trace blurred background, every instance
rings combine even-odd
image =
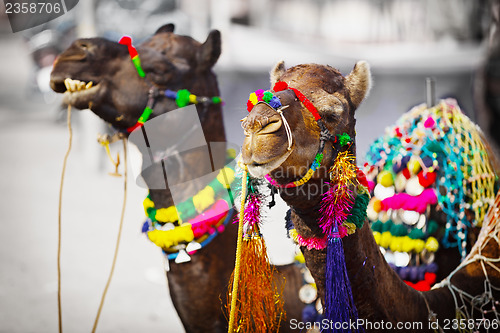
[[[0,332],[53,332],[57,330],[56,278],[57,214],[58,193],[63,157],[68,144],[65,110],[60,106],[60,97],[49,89],[49,75],[55,56],[66,48],[75,38],[100,36],[116,41],[124,34],[131,35],[136,45],[152,34],[163,24],[175,23],[175,33],[188,35],[203,42],[211,29],[220,29],[223,40],[222,56],[215,68],[224,101],[224,119],[229,142],[241,145],[243,137],[239,122],[245,115],[245,106],[250,91],[269,88],[268,72],[277,61],[283,59],[288,67],[301,63],[313,62],[332,65],[347,75],[358,60],[366,60],[371,64],[374,83],[370,96],[357,111],[357,141],[359,165],[370,143],[401,115],[415,105],[426,102],[426,77],[435,79],[436,98],[455,97],[463,111],[489,133],[495,128],[496,110],[495,80],[499,67],[496,61],[498,1],[476,0],[232,0],[84,0],[66,14],[45,24],[22,32],[12,33],[3,5],[0,11],[0,193],[0,260]],[[108,176],[113,169],[95,137],[107,130],[103,122],[87,110],[73,112],[74,142],[68,165],[63,202],[62,266],[63,324],[66,332],[90,332],[110,267],[118,228],[123,190],[123,179]],[[131,181],[129,187],[123,238],[116,270],[98,328],[99,332],[183,332],[182,327],[170,301],[161,252],[140,233],[144,216],[142,201],[148,192]],[[287,240],[268,241],[272,259],[278,263],[289,262],[291,245]],[[286,209],[280,204],[268,217],[281,222],[266,227],[268,234],[283,236],[282,220]],[[122,147],[112,147],[115,153]]]

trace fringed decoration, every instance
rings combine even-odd
[[[260,236],[254,235],[244,239],[242,245],[241,269],[240,278],[240,287],[236,304],[235,331],[240,332],[277,332],[279,329],[280,321],[284,319],[284,314],[283,302],[280,297],[283,291],[284,285],[284,278],[281,282],[274,278],[277,273],[276,269],[269,264],[264,239]],[[231,297],[231,289],[228,296]]]
[[[319,225],[325,234],[328,234],[332,228],[341,226],[348,216],[353,204],[352,193],[347,187],[343,185],[331,186],[327,193],[323,197],[320,210],[321,214],[319,221]],[[343,192],[345,195],[338,195]]]
[[[253,225],[258,225],[260,221],[260,217],[261,213],[260,214],[261,200],[260,195],[259,195],[255,193],[250,193],[247,199],[247,201],[244,214],[244,219],[246,223],[248,223],[249,228],[255,226]]]
[[[366,211],[367,197],[360,197],[367,194],[360,194],[355,198],[352,188],[356,189],[360,184],[357,177],[357,169],[354,156],[350,151],[339,152],[330,172],[331,183],[329,191],[323,196],[320,213],[319,225],[328,238],[326,266],[325,309],[325,317],[332,323],[349,323],[357,320],[358,316],[352,295],[351,287],[347,272],[342,242],[341,238],[353,233],[358,223],[357,218],[364,219],[362,209]],[[352,331],[348,329],[344,331]]]
[[[236,296],[236,301],[232,300],[234,283],[228,290],[228,304],[232,304],[233,308],[227,308],[233,315],[233,326],[228,329],[236,332],[279,332],[280,321],[284,319],[285,313],[281,296],[284,288],[284,280],[277,279],[278,273],[274,266],[270,265],[264,240],[260,232],[260,222],[262,202],[260,197],[250,179],[248,188],[249,192],[242,217],[239,223],[245,223],[245,230],[241,246],[241,255],[239,264],[241,268],[238,281],[234,281],[239,287]],[[235,278],[233,273],[231,280]]]
[[[358,318],[357,311],[353,300],[350,282],[347,273],[342,241],[335,227],[328,239],[327,253],[326,274],[325,303],[325,316],[332,324],[337,323],[345,323],[356,322]],[[338,327],[338,325],[330,325],[333,327]],[[344,329],[336,330],[344,332]],[[351,332],[348,328],[345,332]]]

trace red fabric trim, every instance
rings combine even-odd
[[[276,92],[288,89],[293,90],[297,97],[311,113],[315,119],[317,121],[321,119],[321,116],[320,116],[318,111],[314,105],[310,102],[308,98],[297,89],[295,88],[289,87],[287,83],[282,81],[279,81],[274,85],[273,90]]]

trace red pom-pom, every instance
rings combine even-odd
[[[426,188],[433,184],[436,180],[437,175],[436,174],[435,172],[428,172],[424,175],[423,169],[422,171],[418,173],[418,178],[420,185],[421,185],[425,188]]]
[[[412,176],[411,175],[410,172],[408,168],[406,168],[402,170],[402,172],[405,178],[408,179]]]
[[[429,285],[433,285],[436,281],[436,275],[435,273],[427,272],[424,275],[424,279]]]
[[[356,167],[357,169],[357,178],[360,184],[367,188],[369,187],[368,184],[368,182],[366,176],[363,171]]]
[[[282,81],[279,81],[274,85],[273,90],[276,92],[288,89],[288,84],[286,82]]]
[[[250,112],[254,106],[251,101],[247,101],[247,111]]]
[[[396,135],[399,139],[400,138],[402,137],[402,134],[399,128],[400,127],[396,127],[395,129]]]
[[[132,42],[131,37],[127,36],[123,36],[119,41],[119,44],[128,45],[126,46],[131,46],[132,44]]]

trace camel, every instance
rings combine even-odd
[[[128,129],[134,128],[146,105],[150,105],[150,98],[155,100],[150,120],[180,107],[175,100],[162,96],[157,92],[186,90],[202,99],[196,105],[206,143],[225,142],[225,134],[220,100],[212,103],[213,97],[220,96],[216,77],[212,70],[221,52],[221,40],[219,31],[211,31],[204,43],[199,43],[190,37],[173,34],[174,26],[169,24],[162,27],[150,38],[136,48],[146,77],[140,77],[129,54],[128,46],[100,38],[78,39],[56,59],[51,77],[51,88],[59,93],[64,93],[64,102],[80,109],[88,108],[118,131],[128,136]],[[234,266],[237,236],[236,224],[228,223],[224,231],[219,233],[208,245],[191,255],[191,261],[177,264],[170,259],[170,269],[167,273],[170,294],[175,308],[187,332],[222,332],[227,330],[227,320],[224,307],[228,282]],[[301,272],[293,265],[279,266],[279,272],[287,279],[285,309],[289,318],[299,318],[302,304],[298,298],[298,291],[302,283]],[[174,203],[169,187],[157,189],[158,170],[164,170],[159,160],[144,171],[142,175],[150,190],[148,202],[158,209],[170,207]],[[201,152],[193,149],[183,156],[184,169],[193,170],[199,168]],[[212,152],[214,168],[219,169],[225,166],[225,148]],[[71,91],[66,91],[65,78],[71,78],[70,84],[77,87]],[[149,152],[144,146],[140,153],[147,158]],[[180,181],[187,176],[179,174]]]
[[[327,250],[320,242],[325,239],[325,233],[320,225],[322,214],[322,197],[328,191],[330,179],[329,171],[338,155],[346,152],[356,156],[355,133],[355,110],[368,94],[371,83],[369,64],[361,60],[345,78],[339,71],[329,66],[313,64],[298,65],[287,70],[283,62],[278,63],[271,72],[271,86],[282,107],[275,108],[267,103],[256,103],[243,123],[245,138],[242,151],[242,161],[254,177],[266,177],[280,192],[281,196],[291,209],[291,221],[301,240],[299,244],[308,267],[315,280],[322,303],[325,304],[325,273]],[[490,210],[480,235],[470,254],[450,275],[432,290],[425,292],[417,291],[403,282],[385,260],[367,223],[342,239],[347,273],[352,289],[353,300],[362,325],[366,331],[386,331],[388,327],[402,331],[432,331],[440,328],[449,329],[458,312],[464,320],[492,320],[498,316],[495,307],[499,296],[500,272],[497,262],[500,257],[498,207],[498,197],[494,209]],[[319,145],[326,140],[322,161],[312,174],[306,174],[317,157]],[[347,134],[351,142],[345,146],[332,139]],[[489,328],[479,324],[473,327],[481,332]],[[326,323],[325,329],[332,328],[331,323]],[[413,323],[420,326],[407,327]],[[352,331],[362,328],[357,325]],[[298,186],[290,186],[294,181]],[[467,311],[472,306],[473,310]]]

